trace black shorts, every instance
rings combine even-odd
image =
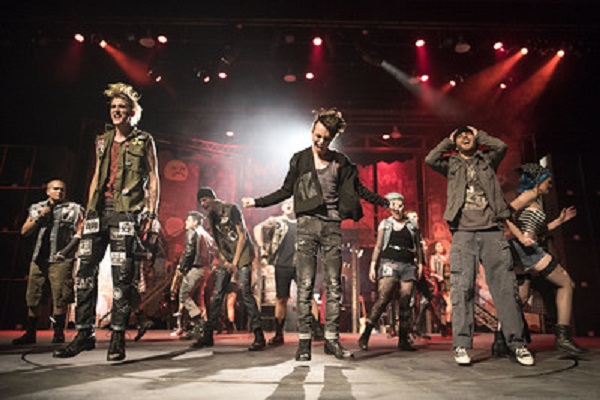
[[[276,296],[278,299],[290,297],[290,288],[292,280],[296,282],[296,267],[291,267],[275,266],[276,292]]]

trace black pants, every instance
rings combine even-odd
[[[238,283],[241,291],[243,303],[246,309],[249,321],[249,327],[251,331],[262,328],[262,324],[259,310],[251,289],[251,264],[238,268]],[[231,273],[224,268],[218,268],[214,289],[208,309],[208,320],[206,326],[206,330],[211,332],[216,329],[223,301],[227,291],[231,278]]]
[[[104,210],[98,219],[88,217],[80,245],[80,263],[75,282],[77,296],[76,313],[76,326],[78,330],[94,327],[96,306],[98,291],[98,279],[99,265],[105,254],[107,247],[110,243],[110,248],[113,288],[113,299],[111,321],[112,330],[126,330],[131,310],[132,291],[137,289],[134,286],[135,269],[134,264],[134,255],[138,241],[136,215],[132,213],[118,212],[111,210]]]

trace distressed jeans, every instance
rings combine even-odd
[[[509,348],[513,350],[526,345],[523,335],[523,321],[520,308],[517,300],[517,287],[509,245],[502,231],[498,230],[488,231],[457,231],[453,233],[453,239],[450,252],[452,317],[453,347],[473,348],[474,318],[474,304],[475,280],[480,261],[484,269],[487,283]]]
[[[318,257],[319,249],[322,253],[323,265],[323,280],[326,290],[325,338],[329,340],[339,339],[339,324],[342,292],[341,283],[342,251],[342,243],[341,222],[326,221],[310,216],[299,216],[297,230],[297,273],[298,295],[297,303],[298,313],[299,339],[311,339],[312,332],[311,325],[312,317],[311,310]]]

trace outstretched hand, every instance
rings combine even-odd
[[[246,197],[242,198],[242,204],[243,208],[250,208],[255,207],[255,202],[254,198],[253,198]]]
[[[570,207],[562,209],[559,216],[559,221],[560,219],[561,224],[568,221],[573,218],[577,215],[577,211],[575,207],[574,206],[570,206]]]

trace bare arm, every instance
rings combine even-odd
[[[89,210],[92,198],[97,188],[99,175],[100,164],[100,160],[96,155],[96,163],[94,172],[90,185],[88,195],[88,201],[87,205],[86,210]]]
[[[384,229],[378,229],[377,239],[372,255],[370,266],[369,274],[369,278],[372,282],[376,282],[376,272],[381,252],[383,246],[384,234]]]
[[[532,190],[527,190],[522,193],[518,196],[512,201],[511,200],[510,206],[513,210],[518,211],[525,209],[528,206],[536,199],[538,195],[534,189],[530,189]]]
[[[21,229],[21,234],[25,236],[29,236],[34,233],[38,226],[38,222],[42,219],[46,218],[50,214],[52,210],[49,206],[44,206],[41,210],[39,215],[37,219],[35,219],[30,216],[27,218]]]
[[[570,206],[570,207],[562,209],[559,216],[554,220],[547,224],[548,231],[551,231],[557,228],[564,223],[568,221],[576,216],[577,212],[576,208],[574,206]]]
[[[517,239],[521,243],[525,246],[529,247],[535,243],[533,239],[526,233],[523,233],[510,219],[506,219],[506,223],[509,230]]]
[[[148,178],[148,200],[147,205],[149,213],[156,213],[158,209],[159,203],[160,188],[158,167],[155,144],[153,139],[149,139],[147,144],[146,159],[149,173]]]
[[[237,223],[236,226],[236,231],[238,235],[238,239],[236,248],[234,256],[232,262],[233,267],[237,268],[240,260],[243,249],[246,244],[247,238],[244,227],[244,223]]]

